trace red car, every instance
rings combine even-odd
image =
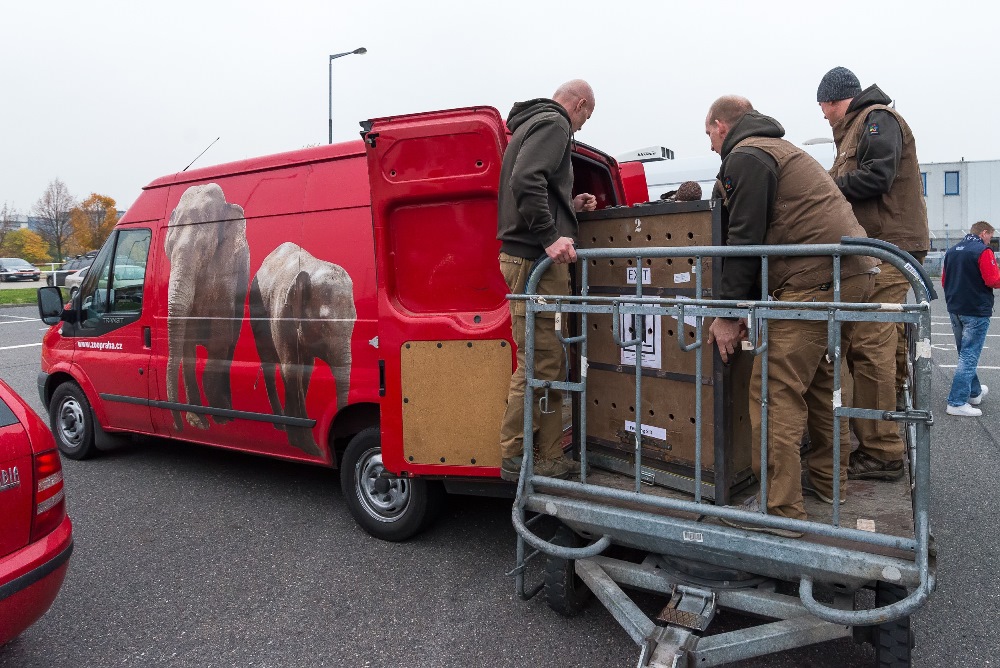
[[[48,610],[58,593],[66,573],[73,546],[71,521],[66,512],[61,461],[52,436],[46,425],[10,387],[0,380],[0,525],[0,645],[14,639]]]

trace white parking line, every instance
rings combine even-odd
[[[40,322],[40,319],[36,318],[24,318],[19,320],[5,321],[0,321],[0,325],[13,324],[23,324],[33,322]],[[11,317],[9,316],[0,316],[1,317]]]
[[[7,350],[24,348],[33,347],[38,347],[43,344],[39,341],[38,343],[18,345],[10,346],[0,347],[0,351]]]
[[[1000,370],[1000,366],[977,366],[977,370]],[[957,365],[936,365],[940,368],[952,369],[957,368]]]
[[[952,337],[954,333],[948,332],[932,332],[931,335],[934,336],[947,336]],[[986,337],[1000,338],[1000,334],[987,334]]]

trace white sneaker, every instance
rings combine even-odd
[[[978,396],[970,398],[968,402],[971,406],[976,406],[980,405],[982,401],[987,395],[989,390],[988,386],[983,384],[981,387],[981,392]]]
[[[946,411],[949,415],[957,416],[978,417],[982,415],[982,411],[980,409],[976,408],[968,403],[958,406],[954,406],[948,405]]]

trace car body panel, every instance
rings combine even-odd
[[[4,517],[0,518],[0,597],[0,645],[22,632],[48,610],[55,598],[65,576],[72,547],[72,522],[64,512],[65,502],[60,500],[48,513],[61,512],[49,518],[53,521],[51,530],[31,541],[32,524],[36,519],[35,493],[40,499],[58,489],[53,485],[39,485],[35,478],[35,458],[42,456],[54,464],[53,474],[42,480],[54,479],[56,485],[62,485],[61,468],[55,455],[55,443],[46,425],[10,387],[0,380],[0,436],[0,503]],[[45,518],[40,503],[37,518]],[[43,522],[36,530],[42,531],[48,528]],[[16,485],[13,470],[16,465]],[[62,499],[60,490],[57,499]]]

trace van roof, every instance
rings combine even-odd
[[[364,143],[361,139],[353,141],[302,149],[247,159],[186,171],[179,172],[156,179],[143,188],[145,190],[184,183],[209,180],[218,177],[249,173],[277,168],[318,162],[342,158],[363,156],[365,152]]]

